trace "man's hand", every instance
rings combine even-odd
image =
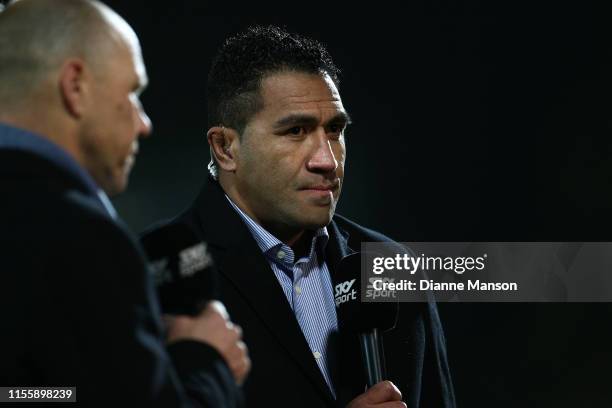
[[[224,305],[218,301],[210,301],[200,314],[194,317],[188,316],[164,316],[168,332],[168,343],[184,340],[194,340],[207,343],[216,349],[226,361],[238,384],[243,383],[250,369],[251,364],[246,346],[242,339],[242,331],[240,327],[231,323]]]
[[[347,408],[407,408],[406,404],[401,401],[402,395],[398,388],[391,381],[383,381],[376,384],[365,392],[354,399],[350,402]]]

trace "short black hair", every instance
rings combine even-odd
[[[209,126],[221,125],[235,129],[241,134],[250,118],[261,109],[260,83],[267,76],[278,72],[292,71],[316,74],[327,73],[338,88],[340,70],[335,66],[329,53],[322,44],[317,41],[285,30],[276,26],[256,26],[250,27],[226,40],[213,60],[207,83],[207,101]]]

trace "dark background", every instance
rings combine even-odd
[[[348,153],[345,184],[338,212],[401,241],[536,241],[612,241],[612,134],[612,27],[610,11],[594,2],[505,2],[465,0],[416,2],[390,6],[381,2],[346,5],[330,2],[289,2],[246,6],[234,3],[107,1],[131,23],[140,36],[151,82],[142,100],[154,124],[154,136],[143,142],[128,192],[114,201],[120,214],[138,232],[157,219],[173,216],[191,202],[204,178],[208,161],[205,86],[210,59],[225,38],[252,23],[274,23],[325,42],[343,73],[340,91],[345,105],[355,121],[346,134]],[[460,407],[541,407],[612,407],[612,308],[606,304],[440,304],[440,311],[446,331],[450,361]]]

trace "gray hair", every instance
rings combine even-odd
[[[108,22],[109,17],[116,14],[100,2],[93,0],[17,0],[9,3],[0,14],[0,104],[6,109],[21,100],[25,100],[55,70],[69,57],[79,57],[97,67],[103,61],[117,36]]]

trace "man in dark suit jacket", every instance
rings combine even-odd
[[[209,140],[213,160],[210,166],[211,176],[193,205],[173,222],[186,224],[198,230],[207,243],[221,276],[221,297],[233,319],[241,325],[253,359],[253,370],[245,385],[246,402],[251,406],[282,407],[405,407],[402,397],[410,408],[454,407],[454,397],[447,364],[443,334],[434,304],[412,304],[402,309],[397,329],[385,335],[389,381],[382,382],[366,391],[357,345],[338,332],[331,280],[340,259],[359,248],[362,241],[390,241],[386,237],[334,214],[343,179],[345,155],[344,134],[349,118],[338,92],[338,71],[326,50],[315,41],[272,27],[253,27],[226,41],[213,62],[208,82]]]
[[[199,316],[177,316],[170,320],[164,336],[157,300],[143,255],[137,242],[116,215],[105,193],[116,193],[124,190],[137,147],[137,137],[150,134],[151,125],[138,100],[138,92],[147,84],[137,36],[123,19],[101,3],[79,0],[21,0],[0,13],[0,203],[0,249],[1,253],[0,316],[2,331],[0,338],[0,385],[15,387],[76,387],[76,401],[83,406],[182,406],[239,407],[241,398],[237,383],[242,381],[248,370],[248,360],[237,326],[232,327],[221,303],[210,303]]]

